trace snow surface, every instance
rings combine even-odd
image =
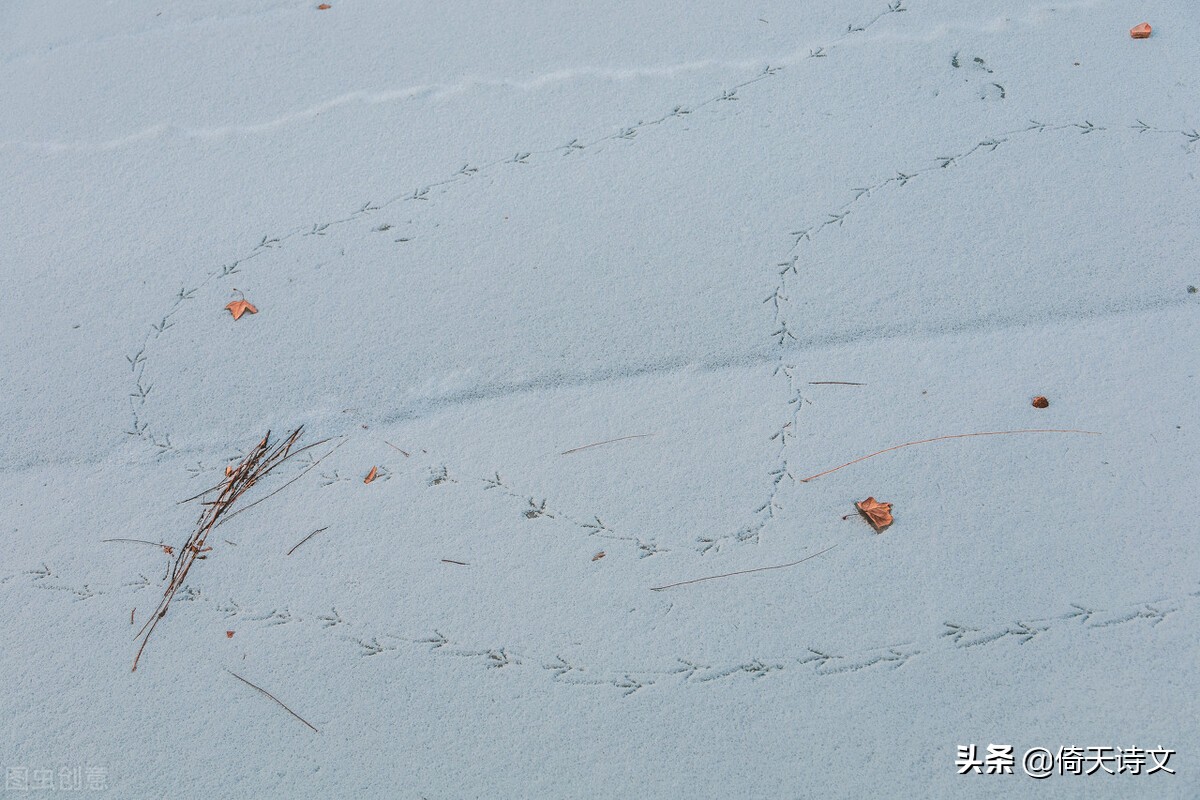
[[[298,2],[13,2],[0,6],[0,497],[0,764],[7,770],[99,769],[113,798],[1197,797],[1200,793],[1200,554],[1192,512],[1196,486],[1200,216],[1200,19],[1189,2],[948,2],[566,3]],[[343,445],[294,484],[220,528],[131,673],[137,631],[161,596],[168,559],[158,548],[109,538],[185,543],[200,507],[177,502],[216,482],[269,429],[279,435],[298,425]],[[956,775],[956,745],[1171,747],[1173,775]],[[959,439],[900,449],[808,482],[800,479],[887,446],[941,435],[1031,428],[1096,430]],[[896,524],[877,536],[853,510],[868,495],[894,503]],[[836,547],[794,567],[651,591],[667,583],[794,561]],[[235,322],[222,306],[244,294],[260,311]],[[320,731],[316,734],[230,672],[266,689]],[[263,496],[304,468],[291,461],[256,490]],[[1145,19],[1155,34],[1134,42],[1127,29]]]

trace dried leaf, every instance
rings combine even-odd
[[[605,557],[606,554],[605,551],[599,551],[590,559],[594,562],[601,559]]]
[[[879,534],[894,522],[891,512],[892,504],[876,501],[874,497],[869,497],[864,500],[856,503],[856,507]]]
[[[231,302],[224,307],[230,312],[236,321],[245,313],[257,314],[257,308],[253,305],[244,299],[240,299]]]
[[[376,479],[377,475],[377,467],[373,466],[363,480],[364,484],[369,484]]]
[[[1151,26],[1147,23],[1144,22],[1134,27],[1130,31],[1131,37],[1135,39],[1144,39],[1150,37],[1152,30]]]
[[[226,630],[225,634],[227,638],[233,638],[235,632],[232,630]]]
[[[1032,406],[1039,409],[1043,409],[1048,407],[1049,403],[1048,399],[1044,396],[1037,396],[1032,399]]]
[[[331,8],[331,6],[330,5],[326,3],[322,3],[317,6],[318,11],[319,10],[327,10]]]

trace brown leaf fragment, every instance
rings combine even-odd
[[[225,310],[229,310],[235,321],[239,319],[245,313],[257,314],[257,308],[243,298],[238,300],[232,301],[225,306]]]
[[[855,504],[860,513],[865,517],[878,534],[892,524],[894,520],[891,512],[892,504],[876,501],[874,497],[869,497]]]

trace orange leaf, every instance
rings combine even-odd
[[[1032,399],[1032,406],[1039,409],[1043,409],[1048,407],[1049,403],[1048,399],[1044,396],[1037,396]]]
[[[319,10],[327,10],[331,8],[331,6],[330,5],[326,3],[322,3],[317,6],[318,11]]]
[[[891,512],[892,504],[876,501],[873,497],[869,497],[864,500],[856,503],[856,507],[878,533],[882,531],[894,522]]]
[[[1135,39],[1144,39],[1150,37],[1152,30],[1151,26],[1147,23],[1144,22],[1134,27],[1130,31],[1131,37]]]
[[[252,314],[257,314],[257,308],[253,305],[244,299],[229,302],[225,307],[232,315],[235,320],[238,320],[243,314],[248,312]]]
[[[225,634],[227,638],[233,638],[235,632],[232,630],[226,630]]]
[[[377,476],[377,467],[373,466],[363,480],[364,484],[368,484],[375,480]]]

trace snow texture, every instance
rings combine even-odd
[[[119,798],[862,798],[1193,798],[1200,794],[1200,555],[1195,522],[1200,214],[1200,18],[1188,2],[868,0],[688,4],[456,2],[222,0],[177,4],[12,1],[0,13],[0,536],[0,758],[8,788],[77,771]],[[182,547],[200,510],[182,500],[216,483],[269,430],[277,437],[302,424],[320,462],[288,461],[243,503],[298,480],[217,530],[131,673],[138,631],[162,596],[171,557],[132,538]],[[1019,756],[1030,747],[1171,748],[1174,774],[1026,777]],[[957,746],[1014,745],[1015,775],[957,775]],[[803,479],[884,447],[953,434],[1027,429],[1081,430],[950,439],[892,451],[807,482]],[[867,495],[894,504],[895,525],[877,535],[853,509]],[[835,546],[799,565],[651,591],[666,584],[796,561]],[[235,322],[223,306],[243,296],[259,309]],[[314,732],[231,672],[267,691],[320,732]],[[1137,42],[1127,30],[1145,19],[1155,33]]]

